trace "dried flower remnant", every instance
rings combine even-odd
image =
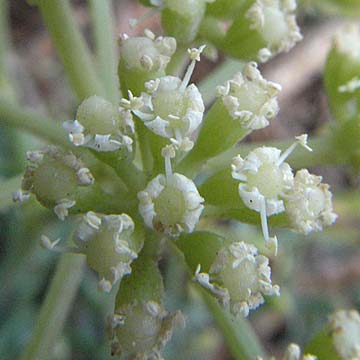
[[[324,226],[328,226],[332,224],[336,221],[337,215],[333,212],[332,199],[332,195],[329,189],[329,185],[321,183],[323,177],[310,174],[305,168],[296,173],[293,187],[286,197],[285,206],[287,212],[295,230],[307,234],[313,231],[321,231]]]
[[[201,273],[201,268],[199,264],[194,278],[203,286],[211,291],[219,300],[223,306],[229,306],[232,313],[237,316],[248,316],[250,310],[254,310],[264,302],[263,295],[274,295],[279,296],[280,288],[276,285],[272,285],[271,278],[271,271],[268,258],[258,254],[257,248],[253,245],[242,242],[237,242],[223,248],[220,252],[209,270],[209,274]]]

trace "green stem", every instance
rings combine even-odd
[[[117,59],[114,29],[115,28],[114,23],[112,4],[112,0],[89,0],[90,7],[93,26],[96,49],[97,61],[101,78],[109,100],[116,104],[120,98],[117,74]]]
[[[104,96],[104,91],[102,85],[97,76],[94,65],[91,58],[91,55],[77,26],[68,0],[55,1],[43,0],[38,0],[38,5],[40,9],[48,30],[69,78],[71,85],[79,100],[86,98],[92,95]]]
[[[0,126],[8,126],[27,131],[44,139],[50,142],[68,147],[70,144],[66,138],[65,133],[61,127],[51,119],[40,115],[32,111],[19,109],[19,107],[10,102],[0,98]]]
[[[55,275],[52,281],[44,302],[41,308],[38,320],[33,331],[32,336],[29,343],[24,350],[20,359],[23,360],[49,359],[58,337],[61,333],[66,319],[70,310],[83,275],[83,266],[85,258],[78,255],[63,254],[56,269]]]
[[[245,319],[234,319],[228,312],[221,308],[215,299],[204,290],[200,289],[203,299],[212,315],[216,323],[224,337],[231,353],[235,360],[252,360],[259,356],[266,358],[264,351],[254,331],[249,322]]]
[[[188,57],[187,50],[186,48],[182,46],[178,46],[177,50],[176,51],[171,58],[171,60],[166,69],[166,73],[169,75],[176,76],[180,77],[184,70],[188,61]]]

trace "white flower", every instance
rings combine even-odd
[[[112,355],[120,355],[125,359],[154,360],[162,360],[161,351],[172,335],[173,329],[176,325],[183,325],[184,320],[180,312],[170,313],[166,311],[162,305],[154,301],[148,301],[140,304],[136,301],[127,306],[123,306],[116,310],[115,314],[109,319],[109,336],[111,340]]]
[[[336,350],[343,360],[356,360],[360,358],[360,317],[359,313],[355,310],[345,311],[346,310],[341,310],[332,315],[330,319],[330,323],[333,341]]]
[[[205,109],[201,95],[197,87],[193,84],[188,86],[196,61],[198,61],[203,47],[197,49],[190,49],[189,53],[192,61],[185,75],[183,80],[173,76],[167,76],[155,79],[150,81],[145,84],[147,91],[141,94],[141,98],[143,106],[139,108],[133,108],[133,113],[140,118],[149,129],[158,135],[169,139],[175,146],[183,151],[188,151],[192,148],[193,143],[190,139],[191,136],[201,123]]]
[[[88,168],[84,167],[82,162],[74,156],[71,152],[65,153],[55,146],[51,146],[46,149],[41,151],[31,151],[27,152],[27,158],[31,165],[27,166],[22,183],[22,189],[14,195],[14,201],[21,201],[28,198],[30,193],[33,193],[41,204],[49,208],[53,208],[55,213],[61,221],[68,215],[68,210],[76,204],[74,198],[78,186],[88,186],[94,184],[94,178]]]
[[[224,306],[229,306],[232,313],[237,316],[248,316],[250,310],[254,310],[264,302],[263,295],[279,295],[279,287],[271,283],[271,271],[268,258],[258,254],[258,250],[255,246],[241,242],[235,242],[221,250],[211,267],[208,274],[199,272],[201,269],[199,264],[194,278],[202,285],[214,294]]]
[[[96,96],[92,96],[81,103],[77,112],[77,119],[63,122],[63,127],[68,133],[70,141],[76,146],[84,146],[100,152],[116,151],[122,148],[126,148],[128,152],[132,152],[132,145],[133,141],[130,137],[123,134],[119,127],[124,127],[129,126],[130,120],[129,121],[130,112],[119,109],[106,100]]]
[[[293,187],[286,197],[285,207],[291,221],[295,229],[305,234],[309,233],[312,231],[321,231],[324,225],[330,225],[334,223],[337,217],[337,215],[333,212],[332,201],[332,195],[327,184],[321,183],[323,177],[310,174],[305,168],[296,173]]]
[[[134,230],[134,224],[131,218],[127,214],[115,215],[102,215],[92,212],[88,212],[82,219],[74,235],[74,242],[77,247],[64,247],[58,246],[60,238],[53,242],[44,234],[41,238],[42,246],[50,250],[61,252],[79,253],[84,254],[90,267],[99,274],[99,289],[106,292],[110,292],[113,286],[125,275],[131,273],[130,263],[136,258],[141,246],[135,240],[132,235]]]
[[[224,105],[233,119],[239,121],[243,128],[254,130],[263,128],[269,125],[269,120],[277,115],[279,108],[277,100],[277,95],[281,89],[281,85],[265,80],[262,76],[255,62],[251,62],[245,65],[242,72],[236,74],[232,80],[226,82],[224,86],[218,86],[217,93],[222,99]]]
[[[246,13],[246,17],[251,21],[251,29],[257,30],[266,44],[266,47],[260,50],[258,54],[259,60],[264,62],[273,56],[281,52],[287,52],[298,42],[303,39],[298,26],[294,13],[296,9],[296,0],[256,0],[255,2]]]
[[[312,150],[307,145],[307,135],[302,135],[295,138],[298,140],[282,153],[279,149],[272,147],[260,147],[250,152],[244,159],[239,155],[234,158],[231,166],[233,179],[240,180],[239,189],[239,194],[246,206],[251,209],[260,212],[262,228],[265,240],[270,247],[274,248],[276,254],[277,242],[276,237],[270,238],[269,235],[267,221],[267,216],[278,214],[285,211],[284,201],[283,199],[292,188],[294,183],[294,177],[291,167],[285,161],[299,143],[308,150]]]
[[[150,181],[145,190],[138,193],[139,203],[139,211],[144,220],[145,224],[151,228],[164,233],[170,236],[175,236],[182,232],[192,233],[199,219],[204,207],[202,203],[204,200],[200,195],[193,181],[181,174],[176,173],[172,173],[170,160],[175,154],[172,146],[168,146],[162,151],[165,158],[165,170],[166,175],[160,174]]]

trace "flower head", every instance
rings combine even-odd
[[[126,127],[129,123],[130,112],[124,110],[122,111],[106,100],[97,96],[92,96],[82,102],[77,111],[76,120],[72,121],[67,121],[63,123],[64,129],[68,132],[70,141],[77,146],[85,146],[100,152],[115,151],[124,148],[131,153],[133,140],[128,136],[122,133],[121,128]]]
[[[109,325],[109,336],[112,342],[112,355],[120,355],[126,360],[134,359],[143,360],[162,359],[161,350],[171,337],[175,325],[183,322],[183,318],[179,312],[169,313],[164,309],[162,305],[154,301],[150,301],[139,303],[135,301],[130,304],[117,309],[114,315],[110,318]]]
[[[290,192],[289,192],[285,202],[286,211],[296,230],[306,234],[310,233],[312,231],[321,231],[324,225],[330,225],[334,223],[337,217],[337,215],[333,212],[332,201],[332,195],[327,184],[321,183],[323,177],[310,174],[305,168],[296,173],[294,180],[294,185]]]
[[[307,135],[296,136],[297,141],[282,153],[279,149],[271,147],[260,147],[250,152],[244,159],[239,155],[234,158],[231,166],[233,179],[240,180],[239,189],[239,194],[244,203],[247,207],[260,213],[263,233],[265,239],[269,246],[273,247],[276,253],[277,241],[276,237],[270,238],[268,233],[267,216],[277,214],[285,211],[284,200],[285,194],[292,189],[294,182],[294,176],[291,168],[285,161],[295,148],[299,144],[311,151],[307,144]]]
[[[332,334],[333,342],[336,350],[343,360],[354,360],[360,358],[360,317],[359,313],[355,310],[346,311],[342,310],[332,315],[330,319],[330,323]]]
[[[58,246],[60,239],[53,242],[47,237],[43,235],[41,240],[44,247],[48,249],[63,252],[81,253],[86,256],[87,262],[92,269],[99,274],[100,279],[99,284],[99,289],[106,292],[110,292],[113,286],[125,275],[131,273],[130,263],[137,258],[137,255],[141,248],[141,244],[137,243],[133,235],[134,228],[134,224],[131,218],[127,214],[115,215],[102,215],[92,212],[88,212],[83,218],[76,231],[73,239],[76,247],[62,247]]]
[[[189,55],[192,61],[185,75],[183,80],[173,76],[167,76],[155,79],[150,81],[145,84],[147,91],[141,94],[142,106],[133,110],[134,114],[138,116],[150,130],[158,135],[169,139],[176,146],[184,151],[188,151],[192,148],[193,142],[189,138],[199,126],[203,118],[204,108],[202,97],[198,89],[194,84],[188,85],[192,73],[196,62],[200,60],[200,54],[204,47],[197,49],[189,49]]]
[[[169,146],[162,150],[165,158],[165,164],[166,174],[160,174],[150,181],[146,188],[138,194],[139,202],[139,211],[143,218],[147,226],[171,236],[176,236],[181,232],[185,232],[189,233],[193,231],[199,219],[204,207],[202,203],[204,200],[200,195],[193,181],[181,174],[172,172],[170,158],[176,155],[172,146]]]
[[[66,153],[55,146],[51,146],[46,149],[41,151],[31,151],[27,152],[27,158],[31,165],[27,166],[22,183],[22,189],[14,197],[17,201],[25,198],[32,192],[41,204],[47,207],[53,207],[56,215],[62,220],[68,215],[68,209],[75,205],[75,197],[78,186],[88,186],[94,184],[94,179],[88,168],[84,167],[83,163],[70,152]]]
[[[282,87],[275,83],[265,80],[258,69],[256,62],[250,62],[244,66],[243,72],[235,74],[233,79],[226,82],[224,86],[218,86],[217,90],[218,94],[222,99],[224,105],[233,119],[239,121],[243,128],[254,130],[264,128],[269,124],[269,120],[278,114],[279,108],[276,97]]]
[[[237,316],[248,316],[250,310],[254,310],[264,302],[263,295],[279,295],[279,287],[271,283],[271,271],[268,258],[258,254],[257,248],[253,245],[242,242],[235,242],[221,250],[210,269],[209,274],[201,273],[200,264],[196,272],[195,278],[199,283],[211,291],[225,307],[229,305],[232,313]]]
[[[246,17],[251,21],[251,29],[258,31],[267,46],[259,50],[258,54],[258,58],[263,62],[267,61],[268,59],[281,52],[287,52],[298,42],[303,39],[298,26],[294,13],[296,9],[296,0],[256,0],[246,13]]]

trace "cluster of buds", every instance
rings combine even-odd
[[[35,195],[38,201],[44,206],[48,208],[52,208],[60,220],[64,220],[68,214],[68,210],[76,204],[76,200],[79,191],[79,187],[88,186],[94,184],[94,178],[88,168],[84,167],[84,164],[70,152],[65,152],[54,146],[50,146],[46,149],[41,151],[31,151],[27,152],[27,159],[31,164],[26,168],[22,183],[22,188],[14,196],[14,201],[20,201],[27,198],[31,193]]]
[[[295,229],[305,234],[314,231],[322,230],[323,225],[329,225],[335,222],[337,216],[333,213],[331,195],[326,184],[321,184],[321,177],[309,174],[307,170],[299,170],[295,177],[289,164],[284,162],[298,144],[311,151],[307,144],[307,135],[296,136],[297,141],[282,153],[279,149],[271,147],[261,147],[252,151],[244,159],[239,155],[234,158],[231,166],[233,178],[240,181],[239,188],[239,195],[247,207],[260,213],[263,234],[268,247],[277,252],[277,238],[269,236],[267,217],[286,211]]]

